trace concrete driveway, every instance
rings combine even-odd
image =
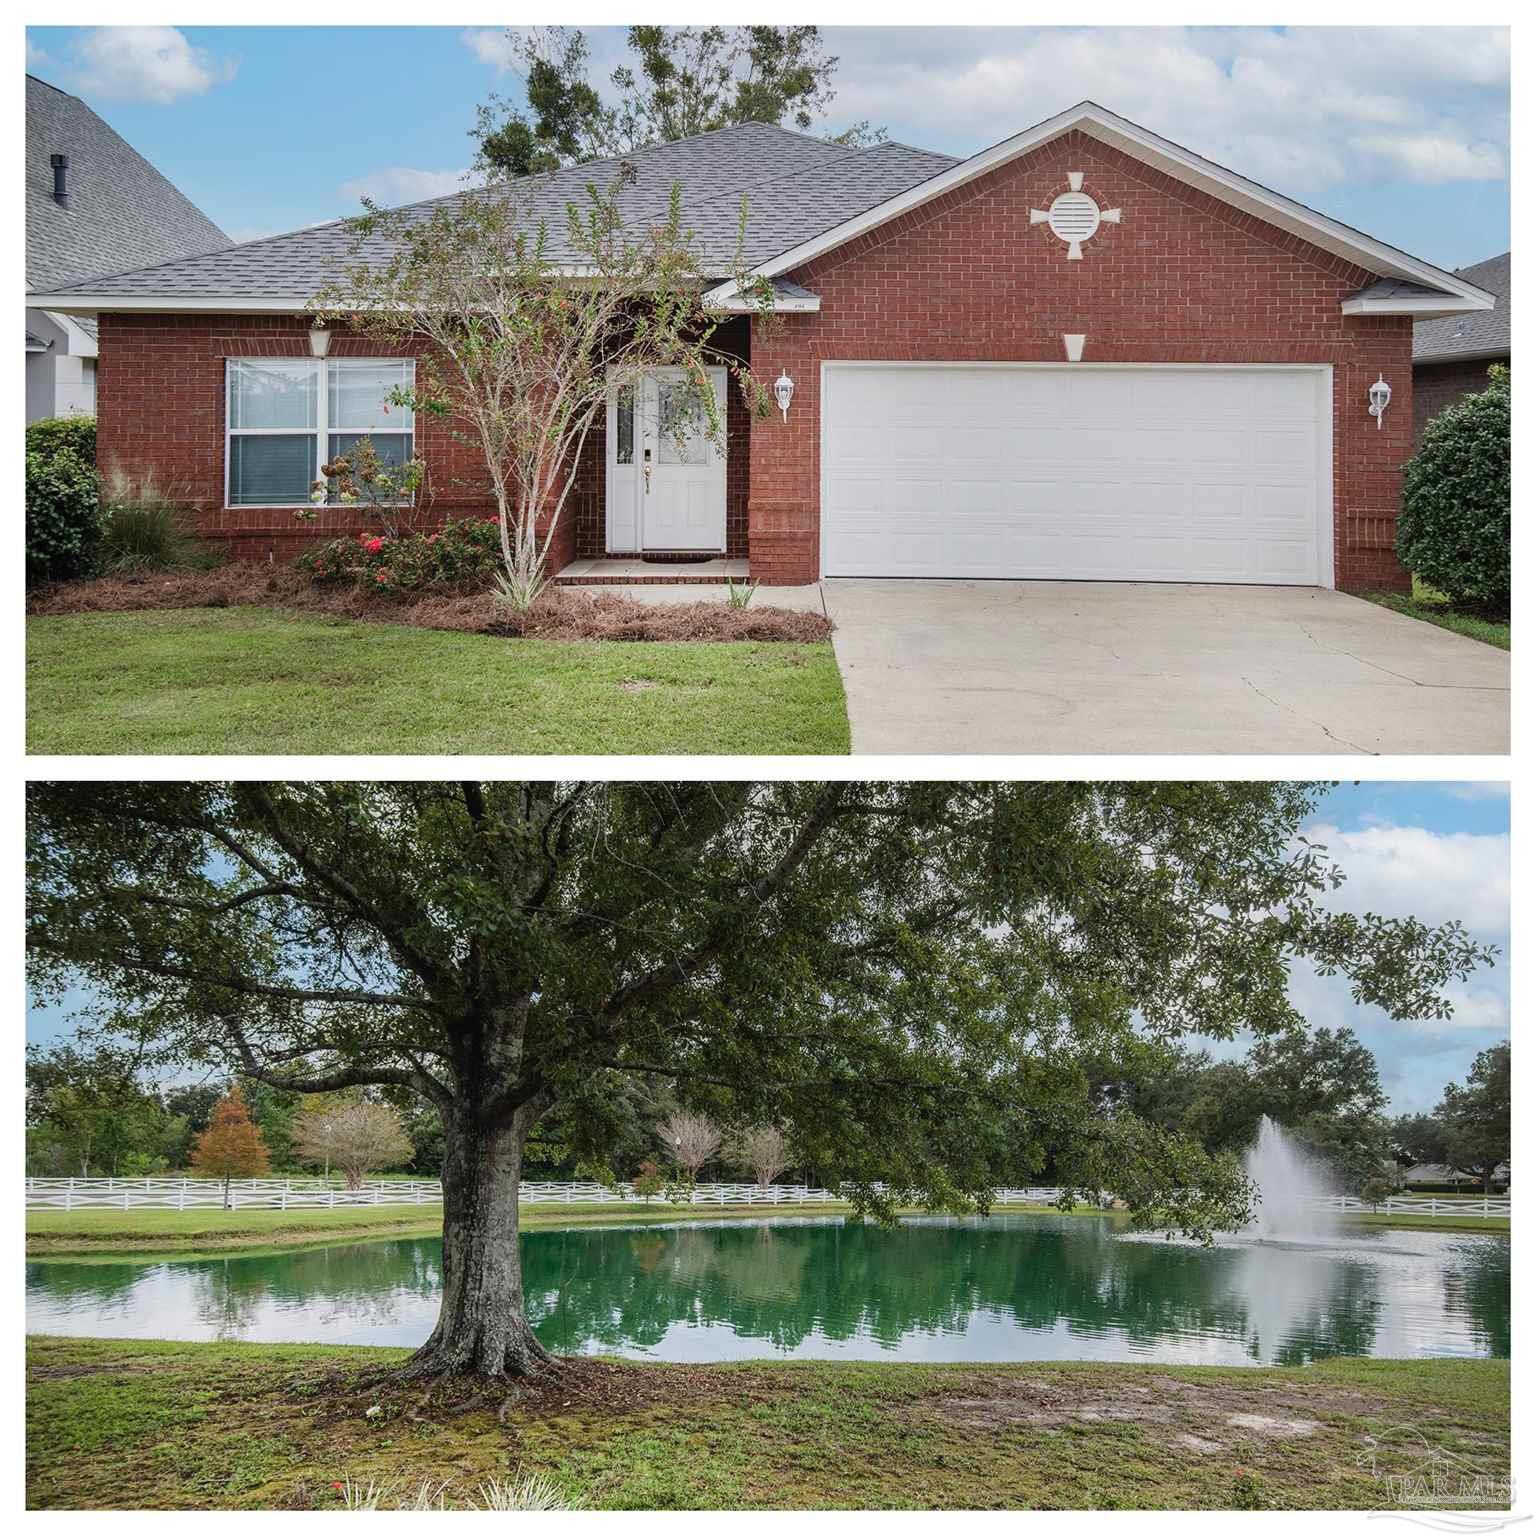
[[[855,753],[1505,753],[1509,744],[1509,654],[1338,592],[1309,588],[1057,582],[828,580],[821,587],[847,696]]]

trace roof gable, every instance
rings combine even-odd
[[[1426,263],[1206,159],[1087,100],[953,166],[756,266],[757,273],[773,278],[805,265],[820,255],[902,216],[1068,133],[1078,131],[1312,245],[1387,279],[1420,285],[1442,298],[1437,312],[1444,314],[1487,310],[1493,297],[1471,282]],[[735,292],[728,283],[709,295],[716,302],[730,302]],[[1415,312],[1412,308],[1394,311],[1381,306],[1380,295],[1370,313]]]

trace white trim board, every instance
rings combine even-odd
[[[1272,225],[1380,275],[1443,289],[1448,298],[1439,301],[1443,314],[1493,309],[1495,297],[1470,283],[1348,227],[1199,156],[1091,102],[1085,101],[988,149],[760,265],[754,273],[771,278],[786,273],[1001,166],[1070,131],[1078,130]],[[735,293],[735,283],[725,283],[706,295],[710,302],[725,303]]]

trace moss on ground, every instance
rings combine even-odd
[[[1249,1369],[1083,1363],[953,1366],[776,1362],[702,1366],[584,1361],[510,1402],[368,1384],[368,1375],[404,1357],[404,1350],[33,1338],[28,1344],[28,1506],[36,1508],[336,1508],[344,1476],[411,1493],[424,1481],[448,1484],[449,1503],[464,1504],[486,1477],[541,1472],[591,1508],[1311,1509],[1395,1507],[1387,1474],[1409,1474],[1430,1457],[1498,1479],[1509,1472],[1508,1362],[1337,1360],[1303,1368]]]

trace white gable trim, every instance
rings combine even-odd
[[[980,153],[757,267],[755,273],[772,278],[798,267],[993,170],[1076,128],[1084,133],[1272,225],[1380,275],[1440,288],[1447,297],[1436,300],[1443,314],[1493,309],[1495,298],[1474,285],[1386,245],[1207,160],[1091,102],[1084,102]],[[720,304],[735,293],[733,282],[713,289],[707,298]],[[1368,313],[1416,313],[1410,309],[1375,309]]]

